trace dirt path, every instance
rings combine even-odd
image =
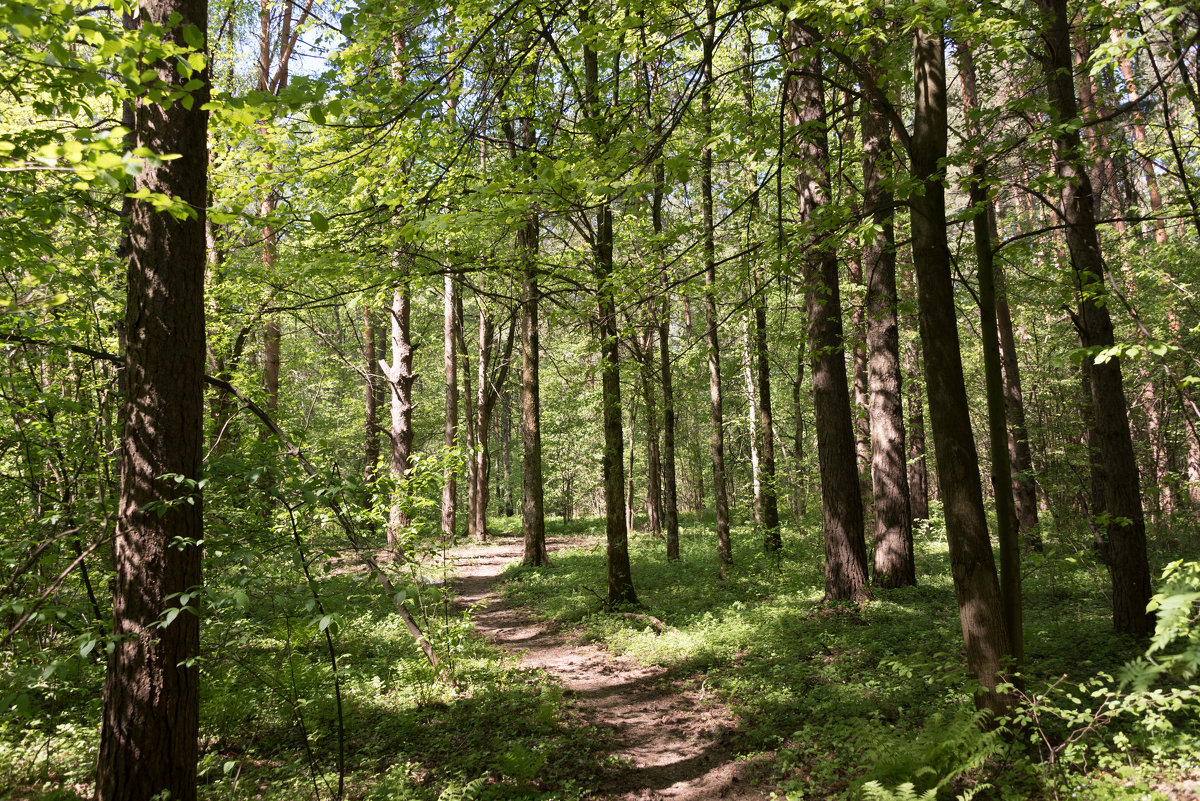
[[[668,679],[664,668],[644,666],[631,659],[616,656],[595,645],[579,643],[568,631],[557,631],[522,608],[508,605],[501,597],[498,585],[503,566],[521,558],[521,542],[514,538],[502,538],[492,544],[467,546],[454,550],[458,568],[454,582],[461,605],[478,605],[473,617],[475,628],[485,637],[522,658],[523,663],[546,670],[559,681],[592,724],[609,730],[617,748],[601,782],[600,797],[609,801],[635,801],[726,799],[744,801],[770,798],[766,789],[751,786],[744,778],[744,765],[735,761],[726,741],[737,725],[729,711],[711,699]],[[565,541],[550,541],[551,552],[564,545]]]

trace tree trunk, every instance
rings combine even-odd
[[[712,434],[711,443],[719,561],[723,577],[733,558],[730,534],[730,523],[724,452],[724,438],[719,333],[719,321],[716,304],[716,273],[712,173],[712,118],[713,58],[716,23],[715,0],[705,0],[706,22],[702,38],[704,83],[701,93],[701,113],[704,132],[704,144],[701,156],[701,181],[703,241],[703,255],[705,270],[706,335],[707,345]]]
[[[793,460],[795,468],[795,485],[793,489],[793,498],[794,514],[799,518],[807,513],[807,482],[804,470],[805,440],[805,426],[802,405],[802,392],[806,358],[806,338],[802,338],[801,342],[797,350],[796,375],[792,383],[792,399],[794,416],[793,437]]]
[[[600,341],[601,398],[604,435],[603,470],[608,574],[607,605],[614,606],[637,604],[637,599],[632,580],[625,523],[623,443],[620,375],[619,333],[613,273],[613,224],[610,204],[605,197],[596,210],[593,245],[593,273],[596,284],[598,321]],[[594,137],[597,148],[603,150],[607,145],[607,124],[603,117],[605,111],[597,95],[599,80],[598,54],[586,42],[583,47],[584,75],[584,112],[595,129]],[[590,25],[590,10],[586,6],[579,11],[581,28]],[[614,61],[614,69],[619,69],[619,62]]]
[[[1010,654],[1001,596],[985,515],[980,476],[963,375],[948,242],[944,192],[947,122],[944,52],[940,20],[932,20],[933,32],[922,27],[914,30],[916,109],[911,149],[912,174],[924,187],[910,198],[913,256],[917,270],[919,315],[941,498],[944,506],[952,572],[969,667],[983,689],[976,699],[977,705],[1000,715],[1010,707],[1012,698],[999,689],[1000,673]]]
[[[378,403],[380,376],[379,356],[376,346],[375,316],[371,306],[366,305],[363,314],[363,336],[365,371],[364,393],[365,429],[363,478],[368,485],[376,479],[380,453],[379,436]]]
[[[908,476],[910,508],[913,521],[927,520],[929,516],[928,478],[926,460],[925,430],[920,358],[918,342],[914,340],[908,343],[905,350],[905,369],[910,377],[908,384],[908,414],[907,425],[908,453]]]
[[[783,45],[789,67],[785,97],[792,134],[792,162],[797,166],[796,187],[799,199],[799,222],[809,230],[804,266],[814,402],[820,470],[825,541],[825,600],[860,600],[868,597],[863,513],[856,461],[852,414],[845,363],[837,255],[812,228],[829,198],[827,123],[819,58],[810,54],[814,38],[793,19],[788,24]]]
[[[471,539],[481,541],[486,538],[486,511],[489,499],[489,490],[487,480],[490,411],[488,401],[490,391],[488,378],[494,344],[494,326],[481,301],[479,310],[476,391],[474,406],[474,438],[472,451],[468,456],[470,462],[468,494],[468,535]]]
[[[1113,345],[1113,327],[1105,297],[1105,270],[1096,230],[1091,183],[1083,165],[1083,155],[1078,130],[1068,124],[1077,117],[1069,48],[1070,36],[1065,0],[1035,0],[1044,17],[1042,35],[1047,46],[1042,62],[1055,129],[1054,148],[1055,173],[1061,184],[1061,205],[1072,266],[1072,277],[1081,301],[1077,321],[1083,347],[1103,349]],[[1114,625],[1118,631],[1134,634],[1149,633],[1153,618],[1146,612],[1151,590],[1138,474],[1123,391],[1120,361],[1115,356],[1102,363],[1091,363],[1091,387],[1100,452],[1107,475],[1105,498],[1111,518],[1106,527],[1108,562],[1113,588]]]
[[[411,304],[408,287],[404,282],[408,269],[407,256],[398,253],[396,267],[402,283],[394,289],[391,310],[391,365],[381,364],[391,392],[390,470],[395,486],[392,494],[387,535],[388,548],[398,557],[404,554],[403,538],[405,531],[412,523],[407,504],[406,474],[411,466],[414,433],[412,426],[412,390],[415,377],[413,371],[413,345],[411,339]]]
[[[456,284],[452,275],[448,272],[444,275],[443,318],[444,368],[445,384],[444,429],[444,445],[447,460],[458,443],[458,380],[457,316]],[[453,539],[456,535],[457,499],[457,465],[448,462],[444,469],[441,505],[441,529],[444,537]]]
[[[767,551],[776,552],[782,550],[782,542],[779,519],[774,436],[774,422],[771,399],[769,354],[767,347],[767,328],[765,299],[760,297],[754,308],[755,325],[754,334],[754,348],[758,363],[757,375],[759,402],[759,419],[762,442],[762,518],[761,523],[764,535],[764,546]]]
[[[640,351],[641,359],[640,380],[644,402],[646,407],[647,506],[648,527],[652,534],[660,537],[663,531],[662,472],[659,444],[659,433],[653,375],[653,367],[656,360],[655,343],[655,326],[644,330]]]
[[[1156,243],[1164,244],[1167,238],[1165,222],[1163,218],[1163,200],[1158,184],[1155,165],[1148,152],[1145,121],[1140,110],[1135,108],[1130,115],[1130,126],[1134,135],[1135,149],[1142,168],[1143,176],[1154,221]],[[1128,58],[1118,58],[1118,65],[1125,83],[1125,91],[1129,98],[1139,97],[1138,90],[1132,65]],[[1122,34],[1113,28],[1110,32],[1110,39],[1117,48],[1123,47]]]
[[[512,517],[515,512],[511,481],[511,397],[508,391],[505,391],[501,399],[501,418],[500,422],[502,451],[500,462],[501,466],[502,482],[500,488],[501,497],[504,505],[504,513],[506,518]]]
[[[671,313],[670,294],[667,290],[663,295],[658,334],[659,366],[661,374],[663,397],[663,450],[662,454],[663,486],[663,515],[666,538],[667,559],[671,561],[679,559],[679,535],[675,445],[675,414],[670,345],[670,319]],[[663,233],[662,208],[665,178],[665,168],[661,158],[655,166],[655,180],[652,202],[652,223],[657,238]],[[668,286],[665,266],[660,263],[664,286]]]
[[[850,337],[853,344],[852,354],[853,374],[853,404],[852,408],[856,461],[865,513],[870,514],[873,503],[871,471],[872,465],[871,446],[868,356],[866,343],[867,331],[866,310],[864,304],[854,304],[850,316]],[[846,257],[847,276],[851,283],[861,287],[865,285],[861,258],[859,253],[852,251]]]
[[[888,589],[916,584],[906,451],[899,352],[898,303],[893,218],[894,195],[889,187],[891,130],[885,115],[867,94],[862,104],[863,170],[863,204],[878,232],[862,253],[866,287],[866,336],[869,355],[869,409],[872,494],[874,501],[874,584]],[[870,73],[866,80],[878,80]]]
[[[105,679],[96,789],[98,801],[146,801],[162,793],[180,801],[196,799],[199,722],[199,627],[203,523],[200,485],[204,418],[205,318],[204,295],[207,182],[207,117],[208,85],[191,93],[191,105],[142,103],[135,108],[134,143],[155,153],[179,154],[176,159],[146,166],[134,179],[132,188],[179,198],[190,207],[184,220],[154,209],[153,203],[136,199],[131,206],[124,365],[127,384],[113,582],[113,643]],[[141,22],[162,27],[174,45],[185,49],[184,26],[207,33],[207,9],[201,0],[147,0],[140,5]],[[152,68],[164,84],[178,86],[207,74],[181,75],[179,59],[156,61]]]
[[[977,116],[980,110],[973,56],[970,44],[961,40],[958,44],[959,68],[967,133],[976,152],[972,154],[969,199],[976,212],[972,220],[979,284],[979,304],[989,435],[991,479],[996,506],[997,536],[1000,553],[1000,585],[1005,624],[1009,637],[1009,650],[1018,666],[1023,662],[1023,630],[1019,536],[1008,447],[1008,437],[996,307],[997,293],[991,229],[994,208],[989,196],[987,167],[981,154]]]
[[[753,344],[752,337],[752,314],[747,312],[744,321],[744,328],[742,360],[743,376],[747,400],[747,423],[749,439],[752,488],[752,512],[756,527],[761,530],[763,523],[762,494],[762,484],[759,439],[760,433],[758,428],[759,420],[758,405],[756,397],[756,383],[754,377],[752,363]]]

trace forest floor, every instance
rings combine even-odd
[[[596,727],[610,748],[601,773],[597,797],[611,801],[636,801],[724,799],[747,801],[772,797],[766,788],[753,786],[747,778],[751,766],[736,759],[730,740],[739,725],[732,712],[702,687],[662,666],[647,666],[582,640],[580,631],[538,619],[532,611],[506,601],[499,588],[504,567],[521,559],[523,544],[518,536],[499,534],[488,543],[461,546],[452,551],[457,567],[454,585],[459,606],[473,609],[472,620],[477,633],[520,659],[527,666],[544,670],[562,686],[585,720]],[[578,538],[550,537],[551,562],[555,551],[583,543]]]

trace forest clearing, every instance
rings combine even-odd
[[[1200,799],[1200,10],[1171,0],[657,2],[646,0],[123,0],[8,0],[0,5],[0,756],[0,799],[355,801],[754,799],[878,801]]]

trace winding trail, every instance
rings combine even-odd
[[[735,761],[728,741],[738,725],[730,712],[716,701],[671,678],[664,667],[648,666],[613,654],[597,646],[576,641],[570,631],[557,630],[525,609],[507,604],[498,589],[503,566],[522,558],[521,539],[497,534],[489,543],[463,546],[452,551],[458,568],[453,582],[460,606],[475,606],[473,625],[482,636],[520,658],[524,664],[542,669],[556,678],[590,723],[606,730],[616,747],[601,778],[599,798],[609,801],[702,801],[706,799],[758,800],[771,797],[765,788],[751,786],[745,779],[746,764]],[[550,539],[551,559],[555,550],[574,541]]]

